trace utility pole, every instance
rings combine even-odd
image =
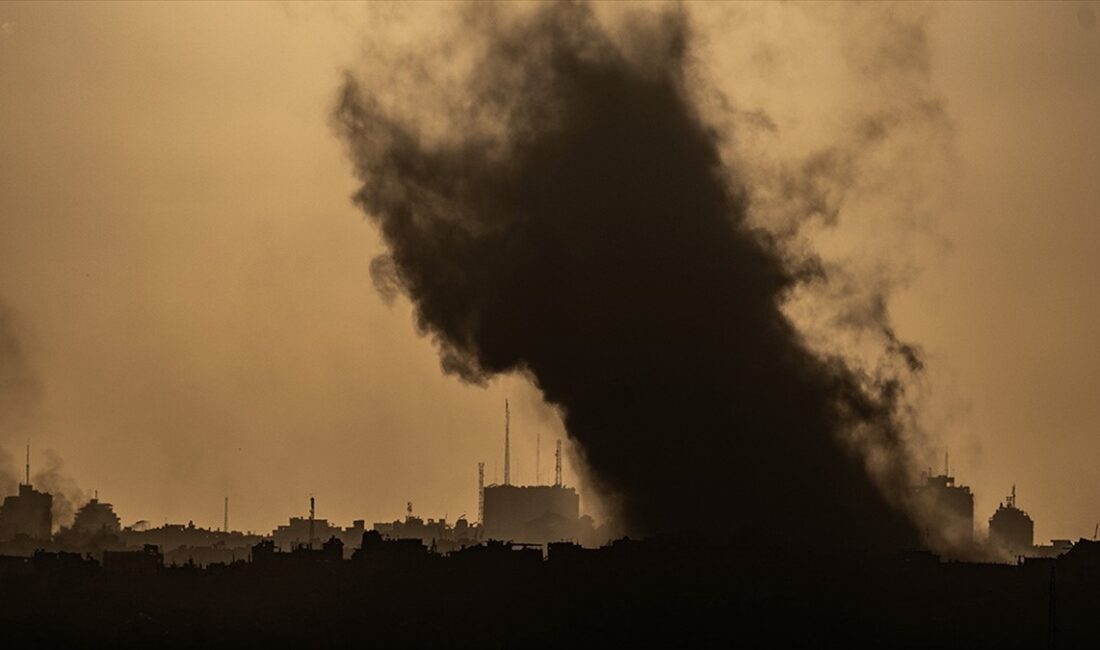
[[[562,445],[561,440],[556,440],[555,461],[555,487],[562,487],[562,457],[561,459]]]
[[[310,499],[309,530],[309,535],[308,548],[313,549],[314,533],[315,509],[315,499],[311,494]]]
[[[484,522],[484,462],[478,462],[478,522],[483,525]]]
[[[504,462],[504,485],[511,485],[510,468],[510,414],[508,401],[506,398],[505,403],[505,439]]]
[[[228,507],[229,501],[227,495],[224,500],[223,525],[223,530],[224,534],[229,532],[228,525]]]
[[[25,477],[25,483],[28,487],[31,485],[30,476],[30,444],[28,443],[26,447],[26,454]]]

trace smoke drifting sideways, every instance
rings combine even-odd
[[[414,305],[418,328],[437,343],[444,371],[478,384],[499,373],[525,373],[560,412],[593,483],[617,510],[625,533],[710,533],[745,544],[808,546],[821,549],[895,549],[916,545],[916,528],[895,504],[909,482],[907,453],[897,415],[903,392],[901,379],[874,377],[836,356],[813,351],[781,309],[788,295],[825,269],[792,268],[778,241],[751,223],[748,177],[726,163],[719,151],[730,141],[704,120],[692,98],[691,29],[680,9],[629,16],[620,30],[611,30],[584,4],[554,4],[516,13],[481,4],[465,12],[454,41],[398,63],[405,85],[394,87],[385,77],[347,75],[333,116],[362,184],[354,199],[382,233],[389,253],[374,261],[375,279],[383,293],[404,292]],[[894,346],[885,355],[915,355],[911,347]]]

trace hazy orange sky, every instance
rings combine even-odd
[[[444,6],[248,4],[5,4],[0,11],[0,298],[11,310],[43,393],[31,421],[6,423],[0,443],[16,458],[25,442],[61,454],[67,475],[114,504],[125,525],[140,519],[220,526],[223,495],[230,496],[232,527],[266,531],[318,498],[318,514],[342,524],[398,518],[409,500],[423,516],[476,516],[476,462],[486,460],[488,480],[500,476],[504,396],[513,400],[513,479],[534,481],[536,431],[542,438],[542,480],[553,477],[553,440],[564,437],[560,422],[521,378],[479,388],[442,375],[432,342],[417,336],[407,300],[384,304],[369,279],[370,259],[382,250],[379,237],[348,199],[357,184],[328,118],[343,69],[355,65],[364,47],[380,47],[444,11]],[[953,473],[976,491],[976,517],[982,525],[1015,482],[1021,506],[1036,520],[1036,539],[1089,536],[1100,517],[1100,401],[1093,398],[1100,361],[1100,292],[1096,291],[1100,152],[1100,36],[1097,5],[978,3],[899,7],[927,20],[928,78],[945,107],[945,134],[928,169],[915,165],[919,195],[861,202],[820,245],[868,248],[866,269],[896,261],[905,282],[889,305],[900,336],[923,345],[928,359],[929,455],[950,446]],[[832,140],[851,106],[888,104],[892,87],[865,88],[847,69],[845,54],[884,19],[882,6],[692,5],[714,83],[743,107],[765,109],[787,136],[774,146],[790,155]],[[915,221],[890,209],[932,196]],[[566,463],[567,483],[581,480]]]

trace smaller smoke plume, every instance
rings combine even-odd
[[[53,495],[53,506],[52,510],[54,530],[72,523],[76,509],[91,498],[88,491],[81,489],[75,480],[64,472],[64,464],[62,458],[55,450],[46,449],[42,454],[41,468],[32,474],[32,483],[37,490],[47,492]]]
[[[41,396],[41,387],[33,372],[15,316],[4,304],[0,303],[0,497],[16,493],[18,484],[24,479],[18,468],[22,464],[13,457],[11,449],[21,448],[26,440],[19,438],[28,433]],[[35,488],[53,494],[53,516],[54,528],[71,523],[76,507],[88,499],[87,493],[79,487],[74,479],[63,472],[63,460],[55,450],[47,449],[39,455],[31,481]]]

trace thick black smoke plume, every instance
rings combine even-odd
[[[440,92],[441,106],[425,107],[393,100],[391,90],[348,75],[335,116],[363,185],[354,198],[380,228],[390,252],[373,266],[383,286],[403,290],[415,304],[419,327],[437,340],[445,370],[477,383],[496,373],[526,372],[560,413],[599,488],[617,504],[628,531],[643,533],[709,530],[764,544],[799,543],[830,547],[896,547],[914,543],[912,527],[867,476],[865,450],[901,467],[903,454],[894,416],[900,385],[873,381],[838,360],[813,354],[781,310],[785,296],[815,271],[789,268],[775,241],[749,225],[745,178],[722,162],[721,135],[704,123],[691,98],[690,29],[679,11],[629,20],[612,36],[585,5],[554,4],[514,19],[479,5],[461,35],[480,44],[458,93]],[[427,83],[425,69],[406,62],[410,84]]]

